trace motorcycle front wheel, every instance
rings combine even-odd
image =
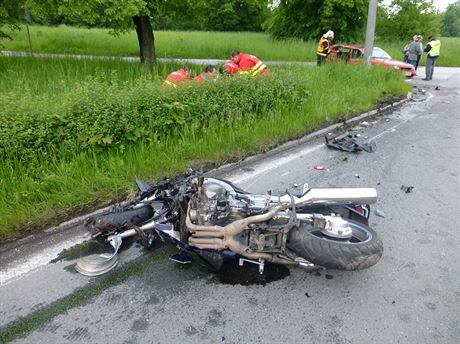
[[[369,227],[359,222],[348,220],[349,224],[352,229],[352,237],[347,240],[330,237],[322,233],[321,230],[310,225],[304,223],[298,228],[290,231],[287,244],[289,248],[303,258],[317,265],[331,269],[346,270],[361,270],[375,265],[380,259],[383,253],[383,244],[377,233]]]

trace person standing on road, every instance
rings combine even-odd
[[[440,54],[440,52],[441,42],[434,37],[435,36],[431,36],[428,38],[428,42],[424,50],[427,54],[426,65],[426,76],[423,80],[429,81],[432,80],[434,69],[435,64]]]
[[[415,69],[417,64],[417,60],[418,56],[422,54],[422,49],[420,46],[419,39],[418,41],[418,36],[413,36],[413,41],[409,44],[408,63],[413,65]]]
[[[327,56],[330,54],[332,46],[332,42],[334,38],[334,32],[330,30],[329,30],[320,38],[317,49],[316,53],[317,55],[317,65],[319,66],[323,64],[326,60]]]
[[[418,35],[416,36],[420,47],[420,52],[417,56],[417,62],[416,60],[415,70],[417,70],[419,64],[422,56],[423,50],[423,42],[422,44],[423,37],[420,35]]]
[[[260,75],[264,75],[268,73],[268,69],[264,63],[255,56],[249,54],[241,53],[235,50],[231,54],[230,59],[239,67],[240,74],[244,74],[252,76]]]

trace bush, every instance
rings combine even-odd
[[[47,97],[30,95],[20,99],[8,94],[1,96],[0,102],[3,106],[0,119],[0,157],[5,160],[20,160],[28,165],[35,165],[37,154],[48,155],[51,151],[55,158],[61,159],[68,155],[95,148],[100,151],[116,146],[120,147],[141,141],[151,141],[162,140],[171,135],[177,134],[186,128],[194,128],[203,131],[212,121],[230,123],[244,119],[248,115],[261,116],[278,103],[283,101],[301,103],[305,100],[306,90],[293,76],[282,74],[275,77],[268,76],[255,79],[239,78],[221,78],[214,83],[202,84],[193,83],[179,87],[177,91],[164,90],[156,80],[140,79],[129,87],[115,83],[109,83],[98,77],[90,77],[76,86],[73,92],[62,95],[58,102],[50,102]]]

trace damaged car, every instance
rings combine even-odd
[[[379,47],[374,47],[371,58],[371,65],[380,65],[387,68],[391,68],[401,71],[408,79],[412,78],[417,74],[414,66],[405,62],[393,59],[389,54]],[[359,64],[363,62],[364,52],[364,47],[362,46],[337,44],[332,47],[331,54],[327,57],[331,61],[344,61],[351,64]]]

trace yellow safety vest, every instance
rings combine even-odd
[[[327,56],[329,53],[330,44],[327,38],[321,37],[321,38],[318,45],[316,53],[319,55],[323,56]],[[327,47],[323,47],[323,42],[328,42]]]
[[[259,61],[251,70],[251,72],[252,76],[256,76],[258,74],[266,68],[267,68],[265,64],[261,61]]]
[[[440,54],[440,50],[441,42],[438,40],[434,40],[427,43],[431,46],[431,50],[428,53],[429,56],[434,57],[439,56]]]

